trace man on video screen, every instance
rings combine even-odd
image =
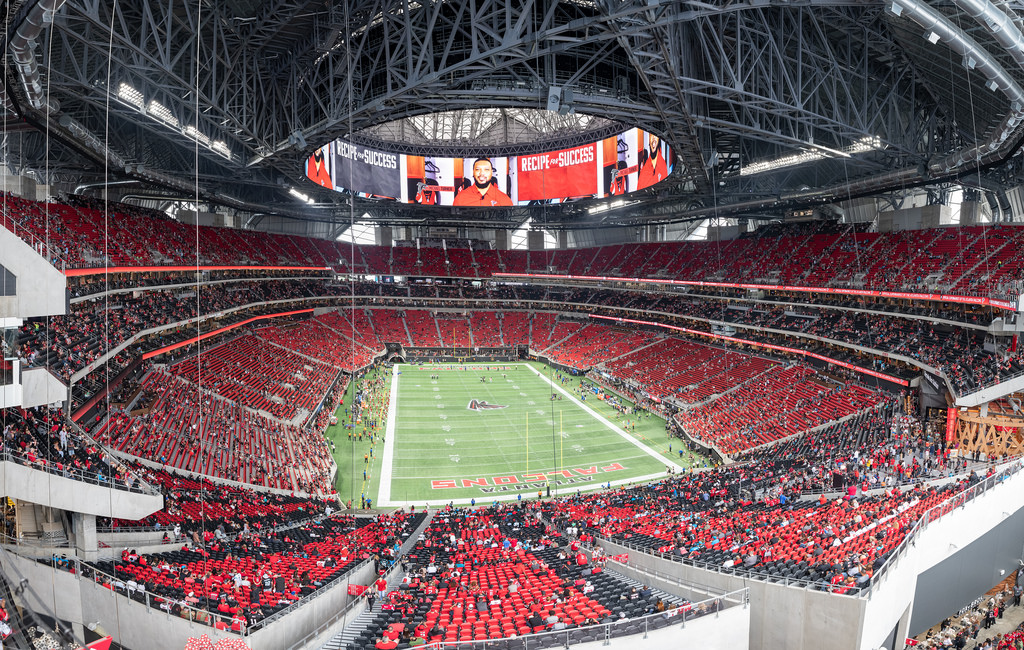
[[[328,151],[326,146],[315,151],[308,161],[307,177],[323,187],[333,189],[333,185],[327,158]]]
[[[494,178],[494,166],[488,158],[479,158],[474,161],[472,170],[473,184],[465,188],[456,195],[453,201],[452,206],[485,206],[492,207],[513,205],[510,197],[499,189]]]
[[[641,189],[651,186],[667,177],[667,165],[661,145],[659,136],[648,132],[648,149],[645,158],[642,154],[636,188]]]

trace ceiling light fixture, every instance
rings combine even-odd
[[[305,194],[293,188],[289,188],[289,194],[296,198],[309,204],[314,204],[315,202],[312,198]]]
[[[120,82],[118,90],[118,98],[142,111],[144,104],[144,100],[143,93],[129,84],[124,82]]]
[[[741,167],[740,176],[747,176],[792,166],[800,165],[817,160],[842,157],[846,158],[856,154],[884,148],[880,138],[876,136],[868,136],[857,140],[849,146],[839,150],[812,143],[805,144],[812,149],[770,160],[757,162]]]
[[[151,116],[177,129],[180,125],[179,121],[170,110],[155,100],[151,100],[148,105],[146,112]]]

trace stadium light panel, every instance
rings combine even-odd
[[[208,147],[211,147],[211,142],[208,136],[207,136],[193,126],[188,124],[183,131],[185,135]]]
[[[859,139],[841,150],[837,150],[819,145],[809,144],[814,150],[808,150],[774,159],[745,165],[741,168],[740,175],[746,176],[803,164],[817,160],[840,157],[850,157],[851,155],[880,149],[884,146],[880,138],[876,136],[868,136]]]
[[[151,116],[177,129],[180,125],[178,120],[170,110],[155,100],[151,100],[148,105],[147,109],[147,113]]]
[[[305,194],[293,188],[289,188],[289,194],[296,198],[305,202],[308,204],[313,204],[315,201]]]
[[[140,110],[142,110],[144,105],[144,96],[140,91],[129,84],[121,82],[118,89],[118,98],[129,104],[133,105]]]
[[[229,159],[231,158],[232,154],[230,149],[227,144],[223,141],[214,141],[210,146],[211,149]]]

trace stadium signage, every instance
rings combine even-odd
[[[468,410],[478,411],[502,409],[507,408],[508,405],[491,404],[483,400],[472,399],[467,406]]]
[[[740,344],[786,352],[792,354],[816,359],[824,362],[900,385],[909,387],[909,381],[828,357],[823,355],[795,348],[733,337],[700,330],[686,328],[650,321],[612,317],[594,314],[589,314],[591,318],[607,320],[623,323],[629,323],[653,326]]]
[[[331,267],[301,266],[264,266],[242,265],[196,265],[184,266],[123,266],[65,269],[64,274],[68,277],[75,277],[97,275],[107,273],[130,273],[208,271],[230,271],[234,270],[247,271],[259,270],[264,271],[329,271]]]
[[[508,277],[617,282],[641,283],[716,288],[735,288],[753,290],[784,291],[811,293],[818,293],[865,297],[873,297],[950,302],[954,303],[996,307],[1016,312],[1017,306],[1014,302],[979,296],[971,296],[914,292],[906,292],[783,285],[677,280],[607,276],[588,276],[555,274],[494,272],[493,277]]]
[[[148,359],[203,340],[257,321],[306,313],[312,313],[314,310],[311,308],[262,315],[253,317],[194,337],[147,352],[142,355],[142,359]]]
[[[671,147],[656,134],[635,127],[602,139],[560,150],[539,151],[522,155],[492,155],[457,157],[397,153],[369,148],[340,138],[319,148],[306,160],[305,171],[308,179],[322,187],[339,191],[352,191],[364,197],[425,205],[452,206],[488,206],[503,207],[616,196],[643,189],[663,180],[673,172],[675,156]]]
[[[478,487],[485,493],[491,493],[499,491],[512,491],[529,488],[542,488],[553,480],[560,486],[580,483],[591,482],[594,476],[603,473],[620,471],[628,469],[619,463],[613,463],[606,466],[592,466],[588,468],[576,468],[534,473],[486,477],[432,480],[431,485],[432,489],[444,489]]]

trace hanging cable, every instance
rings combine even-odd
[[[196,472],[200,477],[200,528],[205,543],[207,530],[207,480],[204,476],[210,450],[207,446],[203,427],[205,402],[202,388],[203,346],[202,342],[201,261],[200,234],[199,137],[193,139],[194,191],[194,203],[195,217],[194,230],[195,236],[196,354],[196,421],[194,429],[199,451]],[[195,84],[194,114],[196,134],[200,133],[199,117],[201,113],[200,98],[200,75],[203,2],[199,2],[197,12],[194,44]],[[204,581],[209,575],[209,552],[204,549],[203,561]]]
[[[992,289],[991,279],[989,275],[987,233],[987,224],[982,221],[982,239],[984,272],[985,282],[981,284],[981,291],[987,295]],[[976,136],[978,128],[974,103],[973,88],[969,82],[967,86],[968,101],[970,109],[972,129],[972,133]],[[976,158],[976,171],[980,182],[982,168],[980,148],[974,147]],[[971,338],[971,334],[969,328],[962,328],[966,345],[970,348]],[[960,23],[961,19],[958,13],[957,18],[958,27],[962,28]],[[989,309],[989,316],[993,315],[991,306]]]
[[[44,124],[44,180],[49,187],[49,141],[51,108],[52,104],[50,100],[51,92],[50,80],[52,75],[46,74],[46,100],[44,104],[45,115]],[[51,251],[49,212],[49,197],[44,201],[45,229],[45,237],[43,254],[49,262],[54,260]],[[49,372],[51,363],[49,356],[51,338],[52,316],[48,313],[46,317],[45,337],[46,361],[47,372]],[[46,63],[48,67],[52,57],[54,22],[51,20],[47,43],[47,58]],[[46,436],[51,436],[50,421],[50,407],[49,402],[44,407]],[[46,449],[43,453],[47,463],[52,465],[52,445],[47,437]],[[51,593],[53,601],[53,611],[57,611],[56,588],[56,580],[54,576],[51,580]],[[47,471],[46,479],[48,491],[52,492],[52,475]],[[69,377],[66,394],[69,404],[71,393],[71,381]],[[106,341],[106,327],[103,334]]]
[[[109,371],[111,360],[110,355],[109,320],[110,309],[109,302],[110,287],[109,282],[109,175],[111,78],[113,58],[112,51],[115,18],[119,10],[118,0],[114,0],[111,10],[108,43],[104,123],[104,193],[103,202],[104,236],[104,343],[103,351],[105,359],[104,368],[104,402],[106,417],[109,418],[110,404],[110,382]],[[113,497],[114,483],[112,479],[108,490],[109,510],[113,517]],[[120,608],[116,608],[116,626],[118,630],[118,638],[122,638]],[[47,105],[51,104],[48,97]]]
[[[8,136],[8,110],[3,109],[2,140],[2,149],[5,167],[2,179],[2,202],[4,225],[12,232],[16,233],[17,223],[12,219],[8,220],[8,212],[7,165],[10,156]],[[8,517],[8,499],[3,499],[3,538],[6,542],[8,529],[7,525]],[[9,34],[9,27],[11,3],[5,3],[4,33]],[[9,423],[8,418],[8,409],[0,409],[2,413],[2,422],[3,430],[6,431]],[[3,57],[4,79],[9,78],[9,57]],[[25,359],[20,349],[12,347],[10,351],[12,357]],[[6,492],[6,471],[5,473],[4,487]]]
[[[354,164],[350,164],[347,185],[349,196],[349,289],[351,357],[351,394],[353,398],[350,404],[350,419],[349,424],[352,428],[352,433],[349,437],[350,443],[350,470],[348,479],[350,487],[350,501],[354,506],[355,464],[355,406],[354,397],[358,388],[358,376],[355,366],[355,338],[356,334],[355,299],[355,201],[356,193],[354,187]],[[352,77],[354,68],[352,60],[349,3],[343,3],[345,28],[347,115],[347,139],[351,139],[354,126],[353,117],[353,81]]]

